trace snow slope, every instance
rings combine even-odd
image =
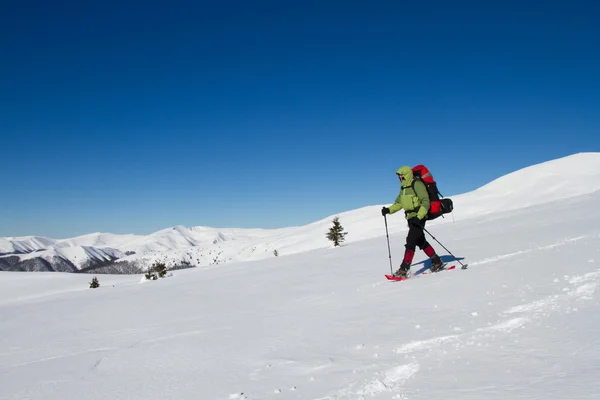
[[[503,210],[511,210],[560,199],[564,199],[600,190],[600,153],[580,153],[574,155],[546,162],[528,167],[503,176],[470,193],[454,197],[457,218],[466,218],[489,214]]]
[[[233,264],[225,268],[179,270],[163,280],[140,282],[140,276],[100,275],[100,289],[87,289],[91,276],[78,274],[0,272],[0,399],[62,400],[81,399],[282,399],[336,400],[349,399],[598,399],[600,394],[600,250],[600,192],[504,212],[491,218],[466,219],[433,227],[430,231],[470,267],[418,277],[406,282],[387,282],[382,275],[390,271],[385,235],[360,241],[355,240],[339,248],[318,249],[294,255]],[[404,240],[403,232],[389,236],[395,268],[400,261]],[[418,253],[413,273],[421,271],[424,254]],[[433,242],[445,259],[452,258]]]
[[[164,262],[170,267],[186,262],[192,266],[207,266],[219,264],[273,258],[275,249],[282,256],[331,247],[331,243],[324,237],[331,224],[332,216],[307,225],[280,229],[248,229],[175,226],[147,235],[121,235],[98,233],[62,240],[34,237],[0,239],[0,253],[47,250],[42,253],[19,258],[23,260],[39,256],[51,263],[55,256],[67,260],[77,268],[87,265],[91,262],[102,263],[111,258],[117,257],[122,261],[148,266],[157,261]],[[501,177],[474,191],[452,197],[455,204],[454,215],[432,221],[429,226],[434,226],[476,218],[493,218],[496,212],[514,210],[534,204],[542,204],[556,200],[571,198],[600,190],[600,153],[580,153],[574,155],[546,162],[522,169]],[[380,236],[385,231],[380,211],[382,204],[344,212],[338,214],[344,227],[349,233],[346,240],[350,243]],[[407,231],[400,213],[389,218],[389,233],[399,233]],[[393,202],[397,193],[393,185],[399,185],[392,172],[390,174],[391,195],[386,204]],[[445,187],[451,187],[451,182],[439,182],[441,191],[446,192]],[[126,255],[128,251],[136,254]]]

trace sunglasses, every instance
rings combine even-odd
[[[405,175],[397,174],[399,178],[399,179],[404,180],[405,179],[404,176]]]

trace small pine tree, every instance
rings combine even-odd
[[[100,286],[98,279],[94,276],[92,280],[92,282],[90,282],[90,288],[96,288]]]
[[[164,278],[168,271],[164,263],[157,262],[152,265],[148,270],[145,275],[146,280],[157,280],[160,276],[160,278]]]
[[[274,252],[274,256],[276,256],[277,258],[278,254],[278,252],[275,248]]]
[[[339,221],[339,217],[336,216],[333,220],[333,226],[331,227],[326,235],[327,239],[333,242],[335,247],[339,246],[345,239],[347,232],[343,232],[344,229]]]
[[[164,263],[157,263],[153,266],[153,270],[157,273],[160,278],[162,278],[166,275],[167,271],[167,269]]]

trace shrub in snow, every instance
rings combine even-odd
[[[90,282],[90,288],[96,288],[100,286],[98,279],[94,276],[92,280],[92,282]]]
[[[146,280],[154,280],[158,279],[158,276],[153,272],[149,269],[146,273],[145,276]]]
[[[148,270],[145,275],[146,279],[149,280],[157,280],[160,276],[160,278],[164,278],[167,273],[167,269],[164,263],[157,262],[152,265]]]
[[[339,221],[339,217],[336,216],[333,220],[333,224],[326,235],[327,239],[328,239],[334,243],[334,247],[338,246],[344,241],[347,234]]]

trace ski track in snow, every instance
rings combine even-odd
[[[425,340],[411,342],[404,345],[394,351],[397,354],[407,354],[416,352],[421,350],[430,349],[440,346],[446,343],[453,342],[459,340],[461,335],[451,335],[447,336],[443,336]]]
[[[486,264],[498,261],[533,252],[547,250],[552,249],[572,243],[589,237],[587,236],[577,236],[579,237],[568,238],[549,245],[541,246],[510,253],[505,254],[492,257],[477,261],[469,262],[469,266],[472,266]]]
[[[569,283],[574,284],[581,283],[600,278],[600,271],[596,271],[594,272],[586,273],[586,274],[579,276],[573,277],[569,279]]]
[[[528,318],[524,318],[516,318],[492,325],[488,327],[480,328],[476,329],[475,333],[482,332],[492,332],[497,331],[510,332],[525,325],[526,323],[530,321]]]
[[[504,312],[506,314],[523,313],[527,312],[546,315],[552,311],[560,311],[571,312],[571,302],[591,299],[596,289],[597,285],[596,281],[600,280],[600,271],[596,271],[577,276],[571,278],[565,277],[570,285],[579,285],[572,289],[564,288],[562,294],[551,295],[541,299],[528,303],[516,306],[509,309]]]
[[[525,315],[504,320],[488,326],[477,328],[472,331],[454,335],[446,335],[423,340],[409,342],[393,350],[393,354],[411,358],[413,362],[392,367],[376,373],[371,377],[354,383],[336,391],[332,394],[314,400],[334,400],[378,398],[383,392],[390,392],[394,393],[393,399],[410,399],[410,394],[403,389],[404,384],[412,377],[417,374],[420,368],[419,355],[438,350],[443,351],[442,347],[450,345],[457,350],[466,346],[481,346],[481,340],[488,335],[496,333],[508,333],[523,328],[535,318],[547,316],[553,312],[570,312],[578,310],[572,306],[572,302],[579,302],[592,299],[600,277],[600,270],[564,279],[573,287],[564,289],[562,293],[513,307],[500,313],[500,317],[517,313],[524,313]],[[552,246],[544,246],[537,249],[546,249]],[[574,238],[569,241],[578,240],[582,238]]]

